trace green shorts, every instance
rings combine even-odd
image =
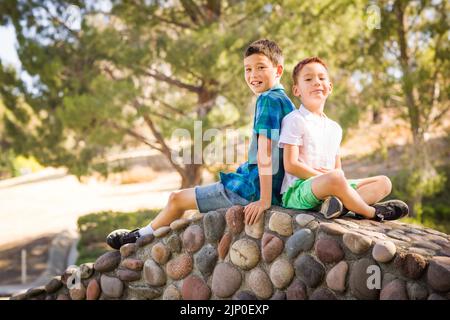
[[[312,190],[312,181],[314,177],[312,177],[306,180],[299,179],[284,192],[282,196],[282,206],[286,208],[307,210],[315,208],[322,204],[323,200],[319,200],[314,194]],[[347,179],[348,184],[355,190],[360,180],[358,179]]]

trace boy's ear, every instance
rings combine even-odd
[[[281,78],[284,68],[283,67],[280,63],[278,66],[277,64],[277,77]]]
[[[292,88],[293,95],[297,97],[300,97],[300,92],[298,87],[295,83]]]
[[[330,85],[330,95],[332,93],[333,89],[333,84],[330,80],[329,87]]]

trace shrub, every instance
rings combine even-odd
[[[134,212],[118,212],[108,211],[90,214],[82,216],[78,219],[78,230],[80,235],[80,239],[78,245],[78,251],[79,255],[76,264],[78,265],[87,262],[93,262],[102,254],[110,249],[105,242],[106,236],[112,231],[119,228],[128,229],[133,229],[147,225],[159,213],[160,209],[154,210],[145,210]]]

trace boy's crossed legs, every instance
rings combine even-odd
[[[407,215],[409,211],[408,206],[403,202],[399,200],[392,200],[381,203],[377,203],[391,193],[392,187],[390,180],[385,176],[378,176],[362,179],[360,179],[356,187],[356,190],[351,187],[346,179],[342,170],[334,170],[313,179],[311,186],[312,192],[320,199],[326,199],[322,206],[321,211],[327,218],[341,215],[345,210],[349,210],[366,218],[379,221],[388,220],[395,220]]]
[[[382,176],[376,176],[367,178],[359,179],[356,187],[356,191],[364,201],[366,204],[371,205],[376,203],[380,201],[390,194],[392,190],[392,184],[389,178],[381,175]]]
[[[329,172],[321,175],[312,179],[311,187],[314,194],[319,200],[324,200],[331,196],[339,198],[347,209],[370,219],[374,218],[375,214],[375,208],[369,205],[375,204],[391,193],[391,184],[389,179],[384,176],[379,176],[362,179],[360,179],[356,187],[356,190],[351,187],[346,179],[342,170],[333,170]]]
[[[390,180],[384,176],[378,176],[358,180],[356,188],[351,187],[342,170],[336,169],[315,177],[302,181],[296,186],[291,187],[283,197],[283,202],[284,206],[298,209],[312,209],[322,203],[321,211],[327,219],[342,215],[343,207],[368,219],[383,220],[393,220],[398,219],[408,214],[408,207],[404,202],[397,200],[392,200],[381,203],[377,203],[391,193],[392,186]]]

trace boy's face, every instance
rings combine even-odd
[[[306,65],[303,67],[297,78],[297,83],[293,87],[293,94],[296,96],[301,98],[303,104],[312,106],[324,103],[331,92],[333,87],[331,82],[329,79],[328,73],[326,69],[322,64],[314,62]]]
[[[259,94],[268,90],[272,88],[275,84],[277,80],[281,77],[283,69],[282,65],[274,66],[268,57],[263,54],[252,54],[244,59],[245,79],[252,92],[256,94]]]

